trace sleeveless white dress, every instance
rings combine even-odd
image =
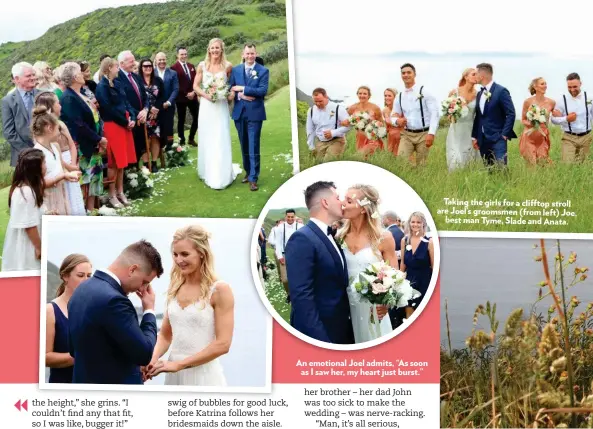
[[[216,284],[214,284],[207,299],[203,301],[191,304],[184,308],[181,308],[176,298],[169,302],[167,310],[172,330],[172,340],[169,361],[179,361],[199,352],[208,346],[215,338],[214,310],[210,303],[210,298],[215,290]],[[226,386],[226,381],[220,360],[216,358],[208,363],[195,367],[182,370],[175,373],[167,373],[165,379],[165,385],[219,386]]]
[[[232,155],[230,129],[230,118],[228,100],[224,98],[218,99],[214,103],[202,97],[200,104],[200,109],[198,119],[198,154],[197,169],[198,175],[208,187],[215,189],[223,189],[231,185],[241,170],[240,165],[232,163]],[[212,73],[207,70],[203,62],[198,65],[202,70],[202,87],[216,80],[227,85],[226,71]]]
[[[450,125],[446,141],[446,158],[449,171],[452,171],[457,168],[462,168],[470,162],[480,159],[480,155],[479,151],[473,148],[472,139],[472,131],[476,107],[476,101],[475,99],[467,105],[469,112],[465,117],[461,118],[457,122]]]
[[[350,305],[350,310],[355,340],[355,344],[370,341],[392,332],[393,330],[390,319],[387,313],[376,327],[370,323],[371,309],[371,304],[360,300],[357,294],[353,289],[353,283],[360,273],[366,269],[368,265],[382,260],[379,256],[375,254],[369,245],[354,254],[347,248],[343,249],[348,268],[349,284],[347,291]]]

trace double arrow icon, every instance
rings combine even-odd
[[[18,402],[13,405],[20,411],[23,409],[26,411],[28,411],[28,400],[26,400],[23,402],[22,403],[20,399]]]

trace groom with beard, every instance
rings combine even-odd
[[[332,224],[342,218],[343,207],[333,182],[318,181],[309,186],[305,191],[305,201],[310,214],[310,220],[307,225],[292,234],[286,246],[285,256],[290,298],[292,305],[290,320],[291,325],[300,332],[316,340],[337,344],[354,344],[354,339],[347,293],[348,281],[348,272],[344,253],[334,240]]]
[[[156,318],[154,309],[155,295],[150,283],[163,272],[160,254],[150,243],[142,240],[127,247],[107,269],[96,271],[93,277],[81,284],[74,292],[68,304],[70,355],[74,358],[73,383],[100,384],[144,384],[140,367],[150,363],[156,342],[157,332]],[[131,293],[136,293],[141,300],[144,314],[139,326],[136,310],[127,296]]]

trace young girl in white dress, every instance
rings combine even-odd
[[[219,357],[227,353],[231,345],[234,326],[234,297],[229,284],[217,280],[214,271],[213,257],[208,240],[210,234],[198,224],[176,230],[172,245],[174,264],[171,275],[171,280],[167,295],[167,306],[151,362],[145,370],[145,378],[151,378],[162,372],[166,373],[165,385],[226,386],[226,380]],[[159,360],[169,349],[170,353],[167,361]]]
[[[2,271],[40,270],[41,242],[40,236],[41,220],[46,209],[43,204],[45,164],[43,152],[33,148],[29,148],[21,152],[18,159],[9,193],[9,201],[10,217],[6,232],[2,257]]]

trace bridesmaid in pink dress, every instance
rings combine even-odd
[[[525,160],[531,165],[540,164],[547,164],[551,163],[551,159],[549,158],[550,142],[549,130],[547,124],[550,114],[555,108],[555,101],[545,96],[547,88],[547,83],[541,76],[532,80],[529,86],[529,90],[532,96],[524,101],[522,116],[522,122],[525,127],[520,139],[519,147],[520,153]],[[533,104],[546,109],[546,123],[540,124],[539,129],[535,129],[531,123],[526,117],[526,113]]]
[[[371,95],[371,91],[369,87],[365,86],[360,86],[357,91],[359,102],[353,105],[348,108],[348,114],[352,115],[357,112],[368,112],[372,119],[384,122],[383,114],[379,106],[369,102]],[[369,155],[373,153],[378,149],[383,149],[383,144],[382,140],[369,140],[364,132],[365,131],[357,131],[356,140],[356,147],[358,151],[365,153],[365,155]]]
[[[388,133],[387,138],[387,146],[389,151],[393,153],[394,156],[397,156],[401,135],[401,128],[391,125],[391,116],[393,109],[393,104],[395,99],[397,95],[397,90],[391,88],[387,88],[384,92],[384,102],[385,106],[383,110],[383,115],[387,128]]]

